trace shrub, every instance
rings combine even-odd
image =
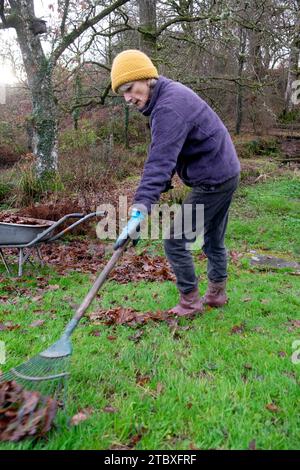
[[[297,110],[296,108],[292,110],[287,112],[282,112],[279,116],[278,118],[280,123],[285,124],[289,124],[296,123],[300,121],[300,111],[299,107]]]
[[[272,138],[259,138],[246,142],[239,142],[235,143],[236,148],[238,154],[240,158],[251,158],[259,156],[276,157],[280,155],[280,151],[279,144],[276,139]]]
[[[8,182],[0,182],[0,203],[4,203],[8,202],[11,195],[13,191],[13,184]]]
[[[95,145],[99,139],[96,132],[92,127],[89,121],[85,120],[81,120],[80,127],[78,130],[72,129],[68,129],[64,131],[60,134],[59,142],[59,146],[61,151],[65,151],[79,149],[83,149],[90,146]]]

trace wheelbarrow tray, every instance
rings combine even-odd
[[[56,222],[46,220],[34,219],[27,219],[28,224],[21,224],[5,222],[0,222],[0,257],[5,266],[6,270],[10,275],[10,270],[2,249],[11,248],[17,248],[19,251],[19,268],[18,275],[22,276],[22,269],[23,265],[28,259],[30,255],[30,250],[34,249],[37,252],[40,262],[42,262],[41,255],[39,249],[40,243],[50,243],[55,241],[65,234],[73,229],[80,224],[95,216],[103,216],[105,211],[97,211],[85,215],[80,213],[68,214],[64,216]],[[56,229],[68,220],[73,218],[78,219],[70,225],[56,233]],[[28,250],[26,255],[23,250]]]
[[[0,222],[0,245],[25,245],[29,243],[35,239],[38,235],[42,233],[48,228],[52,226],[56,222],[47,220],[33,219],[27,218],[26,223],[28,220],[28,224],[21,224],[4,222]],[[52,231],[47,234],[47,239],[51,237]]]

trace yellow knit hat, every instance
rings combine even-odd
[[[115,93],[121,85],[133,81],[154,78],[158,78],[158,71],[148,56],[139,50],[130,50],[126,50],[118,54],[115,58],[112,65],[111,74],[112,89]]]

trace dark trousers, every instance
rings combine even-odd
[[[182,211],[175,218],[171,225],[169,238],[164,240],[164,246],[166,255],[176,276],[178,289],[185,294],[193,290],[198,284],[197,278],[195,272],[192,254],[189,248],[189,244],[195,241],[198,235],[204,235],[204,241],[203,250],[208,259],[207,270],[208,279],[215,282],[221,282],[227,278],[227,252],[224,243],[225,236],[228,219],[228,214],[233,195],[239,183],[239,175],[219,185],[205,185],[203,184],[193,187],[190,193],[184,201],[182,205]],[[197,205],[204,205],[204,220],[202,224],[196,224],[196,210]],[[182,221],[192,219],[190,224],[184,224],[190,226],[191,230],[187,230]]]

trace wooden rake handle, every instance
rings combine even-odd
[[[102,271],[98,276],[95,281],[93,285],[77,310],[72,320],[76,320],[77,323],[84,315],[91,303],[94,299],[96,297],[97,293],[102,286],[106,280],[109,274],[116,264],[122,255],[131,240],[129,237],[124,244],[114,252],[110,259]]]

